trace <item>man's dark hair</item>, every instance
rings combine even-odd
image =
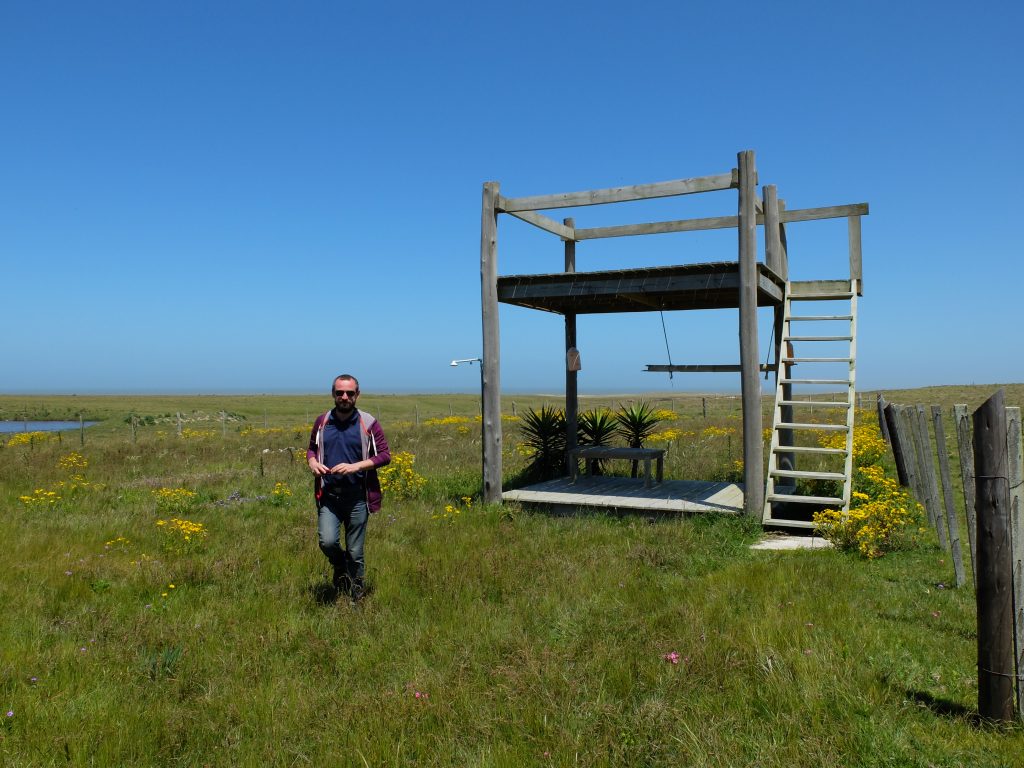
[[[353,376],[349,374],[342,374],[335,377],[332,381],[332,394],[333,392],[333,384],[339,380],[349,380],[354,382],[357,392],[359,389],[359,383],[357,379]]]

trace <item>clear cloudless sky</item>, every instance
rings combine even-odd
[[[865,293],[860,305],[858,385],[863,388],[1022,381],[1021,327],[1024,98],[1024,4],[1017,2],[680,2],[354,3],[341,0],[92,2],[8,0],[0,5],[0,300],[3,311],[0,392],[326,392],[334,373],[355,372],[368,392],[476,391],[478,368],[448,364],[481,353],[479,254],[481,183],[495,179],[508,197],[585,190],[727,172],[741,149],[755,149],[761,183],[774,183],[790,208],[869,202],[872,212],[863,221]],[[644,313],[580,318],[581,391],[738,390],[738,375],[648,375],[647,363],[738,361],[738,320],[736,311],[668,313]],[[565,384],[561,317],[502,306],[502,388],[508,392],[560,392]],[[736,232],[726,231],[583,242],[577,250],[580,270],[736,259]],[[736,213],[735,191],[550,213],[576,216],[578,227]],[[790,225],[789,246],[793,277],[842,278],[848,265],[845,220]],[[504,215],[499,221],[499,273],[560,272],[563,251],[558,239]],[[761,344],[766,358],[770,340],[763,310]]]

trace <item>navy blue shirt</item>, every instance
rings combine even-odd
[[[339,463],[356,463],[362,461],[362,448],[361,429],[358,411],[353,411],[352,415],[344,421],[340,421],[336,410],[332,409],[330,417],[324,427],[323,436],[323,462],[327,467],[332,467]],[[346,475],[324,475],[324,492],[332,495],[360,496],[364,494],[365,470]]]

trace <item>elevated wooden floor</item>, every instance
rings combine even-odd
[[[725,308],[738,308],[741,283],[738,262],[715,262],[710,263],[584,272],[501,276],[497,278],[498,302],[558,313],[596,313]],[[757,302],[759,306],[779,306],[783,300],[785,282],[763,263],[758,263],[756,281]]]
[[[503,493],[502,500],[545,506],[560,512],[591,509],[598,511],[655,512],[677,512],[681,513],[712,512],[742,514],[744,501],[742,485],[724,482],[668,480],[645,489],[643,478],[631,478],[600,476],[580,476],[574,484],[567,476]]]

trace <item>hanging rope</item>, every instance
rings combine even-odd
[[[669,366],[673,366],[670,350],[663,310],[659,310],[663,332]],[[669,379],[673,380],[673,371],[669,369]]]
[[[767,367],[770,363],[773,352],[776,348],[775,342],[781,331],[777,323],[773,323],[773,331],[770,340],[769,348],[766,360],[766,369],[764,373],[764,377],[767,382],[770,372]],[[778,354],[776,354],[776,359],[777,377],[781,372],[779,369],[780,363]]]

